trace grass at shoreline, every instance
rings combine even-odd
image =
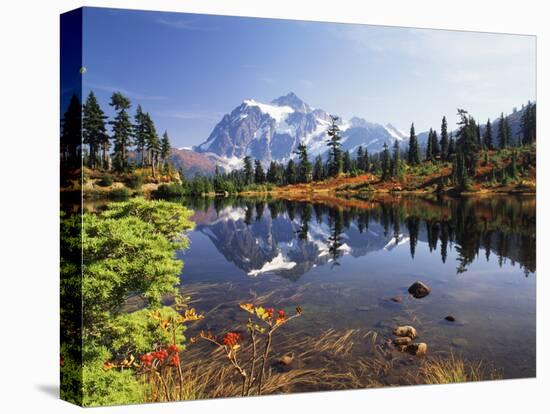
[[[289,337],[283,342],[277,344],[277,352],[274,356],[267,374],[264,395],[336,390],[345,390],[427,384],[443,384],[502,379],[501,375],[494,370],[485,369],[481,362],[472,363],[450,353],[448,357],[437,356],[417,357],[405,368],[398,361],[411,357],[383,346],[381,338],[372,332],[366,334],[357,330],[347,330],[343,331],[329,330],[316,337]],[[197,345],[183,352],[182,368],[185,375],[184,396],[190,400],[199,399],[236,397],[240,396],[240,385],[238,376],[227,362],[224,354],[215,350],[210,350],[207,346]],[[353,357],[354,344],[359,341],[368,342],[372,348],[368,356]],[[290,367],[279,367],[276,362],[278,357],[293,350],[295,355],[295,362]],[[159,402],[165,400],[162,390],[152,388],[146,402]],[[172,392],[176,400],[179,393],[175,380]],[[248,353],[251,349],[245,348],[239,352]]]

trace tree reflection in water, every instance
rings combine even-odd
[[[480,254],[488,260],[496,254],[500,267],[509,260],[514,266],[517,262],[527,276],[536,271],[536,197],[520,196],[493,196],[452,198],[388,197],[377,200],[345,199],[331,198],[327,201],[296,201],[268,198],[197,198],[187,199],[183,202],[195,210],[212,211],[218,218],[228,209],[240,208],[243,213],[241,228],[238,223],[230,224],[243,232],[250,232],[249,240],[255,240],[256,245],[271,246],[255,256],[256,262],[249,260],[251,266],[260,266],[279,254],[277,242],[296,243],[295,250],[287,252],[295,263],[319,261],[322,254],[318,253],[321,245],[326,246],[325,262],[337,267],[344,252],[354,251],[350,254],[360,255],[392,245],[408,238],[410,254],[414,260],[418,241],[426,242],[430,253],[439,254],[444,264],[452,248],[457,254],[457,273],[464,273]],[[198,224],[198,229],[215,226],[217,233],[215,243],[224,243],[224,238],[238,237],[230,232],[224,232],[223,225],[228,226],[227,222],[209,220]],[[230,249],[238,250],[240,244],[243,250],[237,253],[241,256],[254,256],[254,246],[243,243],[233,243],[224,248],[223,252],[229,260],[237,262]],[[311,266],[297,266],[294,272],[306,272]],[[376,232],[376,228],[381,228],[381,235]],[[318,228],[326,228],[325,234]],[[363,239],[358,239],[357,234],[362,235]],[[301,275],[294,274],[293,279]]]

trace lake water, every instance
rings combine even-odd
[[[481,198],[452,198],[386,197],[378,200],[340,199],[331,198],[299,201],[241,198],[194,199],[183,202],[195,211],[196,228],[189,233],[190,249],[179,254],[185,263],[181,278],[182,290],[192,293],[193,305],[207,316],[197,327],[220,333],[247,320],[238,306],[239,302],[258,302],[291,310],[298,305],[304,308],[304,316],[288,325],[288,332],[305,332],[309,335],[317,335],[328,329],[345,330],[376,331],[380,338],[390,338],[392,328],[399,324],[412,324],[417,328],[420,340],[428,344],[430,355],[458,355],[496,369],[506,378],[529,377],[536,375],[536,251],[535,197],[492,196]],[[425,282],[433,290],[427,297],[416,299],[407,294],[407,289],[416,279]],[[368,349],[359,340],[354,352],[359,356]],[[457,322],[447,322],[444,317],[453,315]]]

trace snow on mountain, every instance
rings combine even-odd
[[[230,113],[225,115],[215,127],[207,140],[195,148],[196,152],[213,154],[221,159],[221,166],[227,170],[241,167],[243,158],[248,155],[266,165],[271,161],[286,162],[295,156],[294,151],[301,142],[307,146],[311,156],[327,155],[326,132],[330,124],[330,116],[325,110],[312,108],[292,92],[268,102],[264,103],[251,99],[246,99]],[[406,138],[405,134],[391,124],[383,125],[370,122],[358,117],[353,117],[349,120],[341,119],[338,122],[341,132],[343,149],[354,153],[360,145],[372,152],[382,151],[384,144],[391,146],[395,140],[401,141]]]
[[[409,137],[405,133],[394,126],[389,123],[385,125],[386,130],[397,140],[402,141],[408,138]]]
[[[262,113],[269,115],[272,118],[279,124],[284,122],[288,114],[294,112],[294,109],[289,106],[281,106],[265,104],[256,101],[252,99],[247,100],[242,101],[245,105],[258,107]],[[244,118],[248,115],[244,114]]]

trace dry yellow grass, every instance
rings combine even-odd
[[[262,389],[262,395],[310,391],[356,389],[418,384],[443,384],[497,379],[502,378],[493,370],[486,369],[481,363],[473,364],[452,354],[448,357],[437,356],[418,360],[418,364],[410,365],[404,373],[394,362],[403,354],[397,353],[390,357],[383,346],[383,340],[374,331],[364,332],[352,329],[341,331],[330,329],[315,337],[311,336],[289,335],[275,345],[274,352]],[[212,348],[206,342],[193,345],[182,354],[182,365],[184,376],[184,389],[182,393],[185,400],[235,397],[240,396],[242,391],[241,380],[227,360],[226,355],[218,349]],[[147,401],[165,401],[166,397],[160,383],[151,383],[151,392]],[[166,380],[170,393],[170,399],[177,400],[180,393],[178,380],[175,376]],[[294,364],[290,367],[277,367],[276,361],[283,355],[290,352],[294,352]],[[356,356],[352,354],[355,344],[359,342],[369,347],[368,356]],[[247,356],[250,351],[249,347],[240,348],[242,361],[247,360]]]
[[[470,363],[457,357],[451,353],[450,357],[445,358],[441,357],[437,357],[426,360],[420,369],[416,381],[422,384],[440,384],[457,383],[500,379],[501,375],[497,372],[483,367],[482,363]]]

